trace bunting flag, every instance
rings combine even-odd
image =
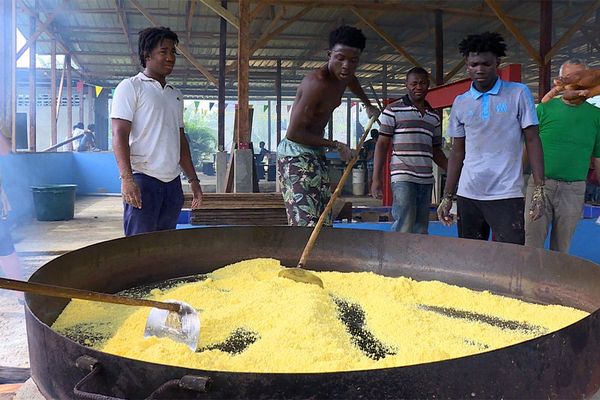
[[[213,102],[209,102],[209,111],[214,107],[215,103]]]
[[[84,82],[80,80],[80,81],[77,82],[76,87],[77,92],[81,93],[83,91],[84,83]]]
[[[358,103],[355,101],[354,100],[351,104],[351,107],[353,107],[357,105]]]
[[[200,103],[200,101],[194,101],[195,110],[197,111]]]
[[[115,98],[114,97],[114,95],[115,89],[113,89],[115,88],[111,89],[111,97]]]
[[[98,97],[101,92],[102,92],[103,88],[104,87],[100,86],[96,85],[95,88],[96,97]]]
[[[287,105],[287,111],[289,114],[291,107],[291,105]]]
[[[224,109],[226,109],[228,105],[228,103],[224,103]]]
[[[269,109],[269,105],[267,104],[268,105],[264,105],[263,108],[263,112],[265,112]]]

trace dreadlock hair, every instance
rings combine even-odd
[[[410,75],[420,75],[425,76],[428,78],[429,78],[429,74],[424,68],[420,67],[412,67],[406,74],[406,79],[408,79]]]
[[[366,39],[364,35],[361,30],[351,26],[344,25],[339,27],[330,33],[329,38],[329,49],[332,49],[336,44],[340,44],[360,49],[361,52],[365,49]]]
[[[152,27],[144,29],[139,32],[138,47],[138,51],[141,65],[145,68],[146,64],[145,58],[151,53],[153,49],[157,47],[163,40],[168,39],[172,40],[176,46],[179,42],[177,34],[167,27],[161,27]]]
[[[458,47],[460,52],[465,58],[469,56],[469,53],[476,53],[491,52],[497,57],[501,57],[506,55],[506,44],[504,43],[504,39],[498,32],[488,32],[490,31],[479,34],[475,34],[469,35],[459,43]]]

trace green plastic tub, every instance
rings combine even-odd
[[[42,221],[51,221],[68,220],[73,219],[74,215],[75,201],[75,194],[77,185],[73,184],[58,184],[54,185],[32,186],[31,188],[33,195],[34,204],[37,220]]]

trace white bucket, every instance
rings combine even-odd
[[[353,195],[358,196],[365,196],[365,176],[366,170],[363,168],[354,168],[352,172],[352,191]]]

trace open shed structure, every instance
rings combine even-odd
[[[143,28],[154,25],[168,26],[179,34],[181,55],[170,81],[182,90],[186,98],[219,100],[219,144],[222,149],[224,133],[223,118],[225,99],[237,101],[239,108],[239,144],[249,143],[248,99],[270,99],[276,102],[278,140],[281,132],[281,99],[293,97],[297,86],[307,72],[325,64],[328,32],[343,23],[360,27],[368,38],[357,74],[363,85],[371,83],[383,98],[392,97],[402,92],[404,73],[413,66],[421,66],[432,72],[434,85],[442,85],[464,77],[464,62],[457,50],[457,43],[468,34],[489,30],[501,32],[507,40],[508,55],[503,62],[522,64],[523,80],[538,97],[547,91],[562,62],[569,58],[579,58],[593,67],[600,67],[600,0],[552,0],[532,1],[512,0],[420,1],[398,0],[37,0],[4,0],[0,10],[2,20],[0,70],[1,119],[16,136],[15,112],[17,99],[37,98],[36,91],[46,87],[53,116],[61,103],[56,99],[63,96],[69,127],[73,121],[71,108],[74,98],[83,102],[83,92],[89,90],[87,98],[94,101],[96,117],[107,113],[110,90],[94,97],[93,87],[113,88],[124,78],[140,71],[136,34]],[[28,48],[32,66],[36,55],[51,55],[50,67],[22,69],[16,68],[16,61]],[[35,102],[29,102],[27,150],[36,152]],[[16,49],[15,26],[27,40],[24,47]],[[52,145],[59,140],[55,121],[51,123]],[[65,69],[57,69],[56,54],[65,56]],[[98,133],[108,129],[107,122],[96,121]],[[84,107],[78,107],[82,121]]]

